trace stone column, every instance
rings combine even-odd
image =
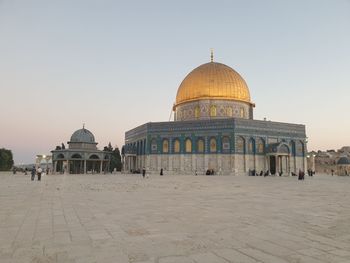
[[[182,152],[180,155],[180,172],[183,173],[185,171],[184,166],[185,166],[184,163],[184,155]]]
[[[257,164],[256,164],[257,162],[256,158],[256,154],[255,152],[253,156],[254,160],[254,170],[255,168],[256,172],[260,172],[258,171],[257,170]]]
[[[159,152],[157,155],[157,172],[160,172],[160,169],[165,167],[162,167],[162,156]]]
[[[102,175],[103,167],[103,160],[101,160],[100,163],[100,172]]]
[[[265,170],[267,170],[268,169],[271,173],[270,166],[270,157],[271,156],[267,155],[265,157]]]
[[[218,153],[217,156],[217,169],[219,170],[215,171],[215,172],[220,175],[222,175],[223,171],[222,166],[222,157],[221,153]]]
[[[147,158],[146,165],[146,170],[149,170],[151,166],[151,155],[149,154]]]
[[[283,172],[283,161],[282,156],[279,156],[279,172]]]
[[[194,173],[197,169],[197,167],[196,160],[197,156],[194,152],[192,155],[191,153],[192,168],[192,169],[193,175]]]
[[[172,172],[173,174],[173,157],[174,155],[169,153],[168,156],[168,170]]]
[[[204,155],[204,174],[209,168],[209,162],[208,157],[209,159],[209,155],[210,154],[206,153]]]
[[[67,173],[70,174],[70,162],[71,161],[67,160]]]
[[[84,160],[84,173],[85,175],[87,171],[86,170],[87,167],[86,166],[87,162],[86,164],[86,160]]]

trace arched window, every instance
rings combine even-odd
[[[284,153],[289,154],[289,149],[287,145],[283,144],[281,146],[280,144],[279,151],[280,153]]]
[[[186,139],[185,144],[185,152],[187,153],[191,153],[192,151],[192,143],[191,139],[187,138],[189,139]]]
[[[230,106],[226,107],[226,116],[231,117],[233,116],[233,111],[232,107],[228,107]]]
[[[215,105],[211,105],[213,106],[210,106],[210,117],[216,117],[217,115],[217,109]]]
[[[74,154],[70,157],[73,159],[82,159],[82,156],[79,154]],[[96,156],[96,155],[95,154],[95,156]],[[91,158],[91,157],[90,156],[90,158]],[[97,158],[98,160],[98,157]]]
[[[210,141],[210,152],[216,152],[217,150],[217,143],[215,138],[211,138]]]
[[[90,159],[98,160],[99,158],[96,154],[92,154],[89,158]]]
[[[169,141],[166,139],[163,140],[162,152],[164,153],[168,153],[169,151]]]
[[[195,108],[195,117],[197,120],[200,116],[200,107],[197,105]]]
[[[174,153],[179,153],[180,151],[180,141],[177,139],[175,139],[174,142]]]
[[[290,143],[292,151],[292,155],[295,156],[296,154],[296,149],[295,142],[292,140]]]
[[[240,110],[240,117],[243,118],[244,118],[244,110],[242,107]]]
[[[243,137],[238,136],[236,139],[236,152],[240,153],[244,153],[245,151],[245,141]]]
[[[151,150],[152,152],[156,152],[157,150],[157,141],[154,137],[151,141]]]
[[[260,153],[264,153],[265,151],[265,145],[264,140],[260,138],[257,143],[257,152]]]
[[[203,153],[204,151],[204,141],[203,139],[199,139],[197,142],[197,152],[199,153]]]
[[[225,136],[222,138],[222,149],[224,152],[228,152],[230,149],[230,142],[229,137]]]
[[[304,143],[301,141],[297,141],[296,148],[296,154],[299,156],[304,156]]]
[[[255,153],[255,142],[253,138],[252,137],[249,141],[248,148],[248,152],[251,153]]]

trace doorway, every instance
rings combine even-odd
[[[272,175],[276,173],[276,157],[274,156],[270,156],[270,172]]]

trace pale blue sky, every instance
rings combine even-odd
[[[35,154],[47,153],[57,145],[70,139],[71,134],[85,122],[87,128],[93,132],[101,148],[109,142],[122,147],[125,131],[149,121],[167,121],[180,83],[191,70],[210,59],[210,48],[214,48],[214,60],[229,65],[241,74],[249,86],[252,99],[256,104],[255,118],[276,121],[306,124],[309,141],[308,149],[337,149],[344,145],[349,145],[350,123],[348,116],[350,93],[350,0],[313,0],[285,1],[279,0],[203,1],[114,1],[62,0],[58,1],[36,0],[0,0],[0,147],[5,147],[13,150],[16,163],[33,162]]]

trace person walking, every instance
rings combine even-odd
[[[35,166],[33,166],[31,170],[31,181],[34,181],[35,176],[36,172]]]
[[[41,180],[42,171],[43,171],[41,167],[39,167],[37,171],[38,181],[42,181]]]
[[[161,168],[160,172],[160,176],[163,176],[163,168]]]
[[[145,166],[144,168],[143,166],[142,173],[143,178],[145,178],[146,172]]]

